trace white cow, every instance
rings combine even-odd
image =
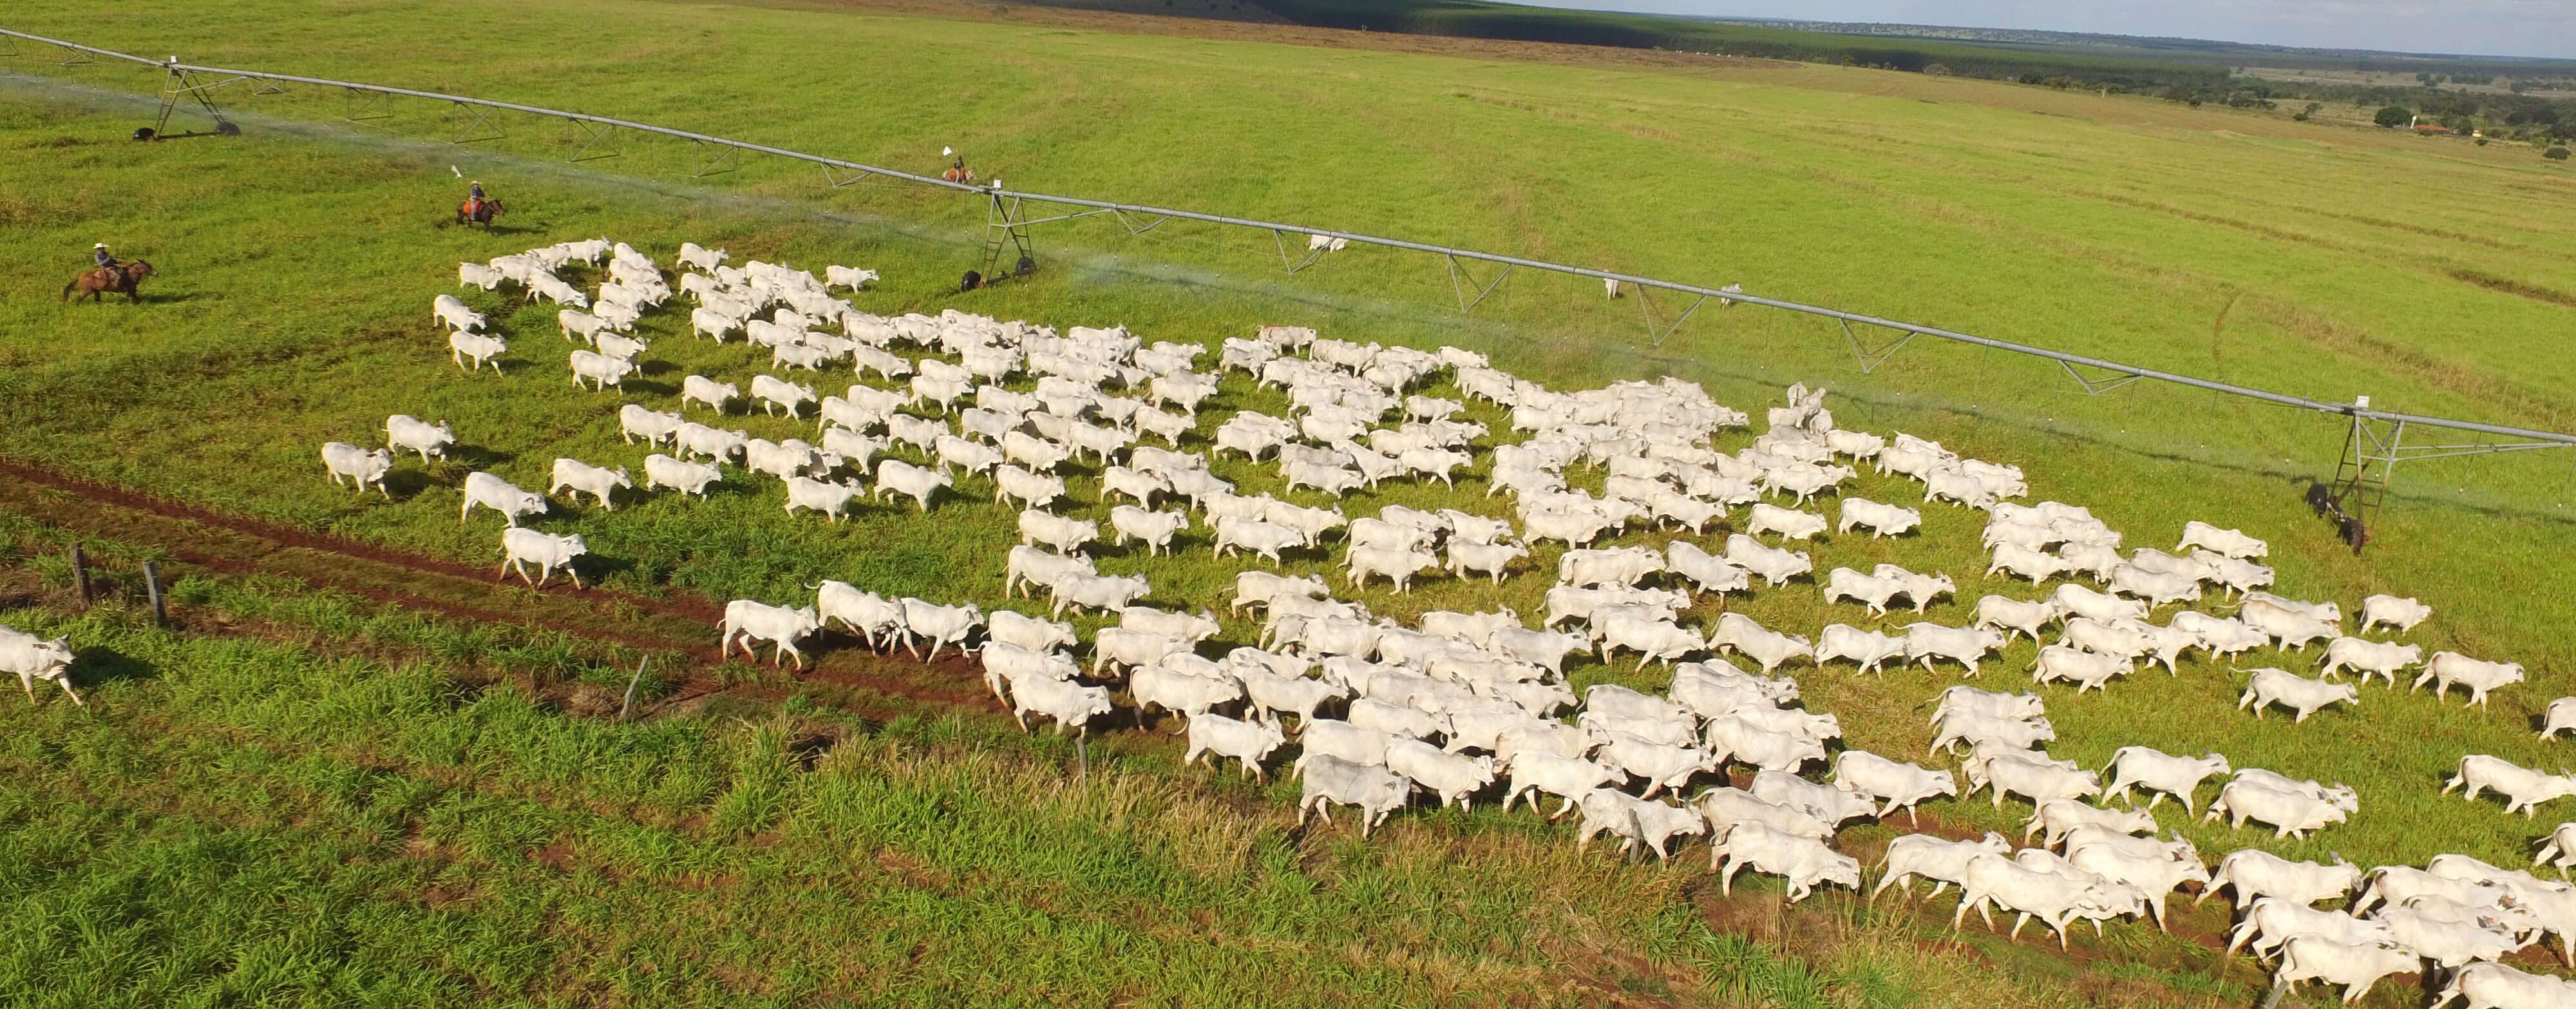
[[[2477,660],[2454,652],[2436,652],[2410,687],[2410,693],[2429,682],[2436,684],[2437,694],[2444,694],[2455,684],[2469,687],[2472,703],[2484,709],[2488,692],[2496,688],[2524,681],[2524,668],[2518,663],[2500,663]]]
[[[1776,533],[1787,539],[1811,539],[1825,531],[1828,522],[1820,515],[1761,503],[1755,503],[1745,529],[1748,534]]]
[[[1355,587],[1363,585],[1370,576],[1384,577],[1394,583],[1396,591],[1403,592],[1409,588],[1409,582],[1419,572],[1440,570],[1440,561],[1437,556],[1423,551],[1366,547],[1354,547],[1347,552],[1346,564],[1349,581]]]
[[[353,489],[362,494],[371,483],[390,501],[390,492],[384,487],[384,480],[390,470],[392,459],[390,451],[383,449],[365,449],[346,443],[333,441],[324,443],[320,452],[327,474],[337,488],[344,476],[353,479]]]
[[[707,486],[720,480],[722,475],[720,467],[710,464],[689,462],[655,452],[645,459],[645,488],[666,487],[679,490],[685,494],[704,499]]]
[[[802,406],[816,400],[815,390],[812,386],[795,384],[764,374],[753,376],[750,385],[751,396],[762,402],[765,415],[774,415],[773,408],[783,407],[791,418],[797,416]]]
[[[802,652],[794,647],[794,642],[819,630],[820,626],[814,606],[789,609],[747,600],[735,600],[727,604],[721,629],[719,654],[728,653],[739,636],[745,656],[756,662],[755,642],[767,641],[774,644],[773,662],[777,663],[787,654],[797,654],[797,669],[804,667]]]
[[[2249,684],[2237,707],[2243,711],[2250,706],[2258,719],[2266,707],[2276,702],[2297,712],[2294,722],[2300,722],[2320,708],[2336,703],[2358,705],[2359,692],[2354,684],[2333,684],[2297,676],[2284,670],[2266,667],[2253,670]]]
[[[787,514],[794,515],[800,510],[811,509],[825,514],[828,521],[835,523],[852,500],[864,493],[857,481],[834,482],[815,479],[801,475],[792,475],[786,479],[786,499],[784,507]]]
[[[430,424],[407,415],[396,414],[388,417],[386,424],[388,448],[410,450],[419,453],[424,466],[432,456],[444,458],[446,448],[454,444],[455,438],[447,421]]]
[[[2363,603],[2360,630],[2365,631],[2382,624],[2395,628],[2400,633],[2407,633],[2430,616],[2433,609],[2414,598],[2380,594],[2366,597]]]
[[[1856,526],[1870,528],[1874,538],[1901,534],[1921,527],[1921,515],[1919,510],[1884,504],[1857,498],[1844,498],[1841,503],[1837,533],[1846,533]]]
[[[1857,890],[1862,885],[1858,860],[1835,852],[1816,839],[1792,835],[1759,823],[1739,823],[1730,826],[1712,840],[1711,869],[1721,873],[1721,894],[1731,894],[1731,879],[1739,869],[1749,866],[1760,872],[1785,876],[1787,901],[1796,904],[1822,883],[1837,883]]]
[[[605,510],[614,511],[611,492],[618,487],[632,489],[633,485],[625,466],[612,470],[588,464],[579,460],[559,457],[553,465],[552,478],[547,494],[551,495],[568,487],[578,493],[588,493],[594,496]]]
[[[878,270],[857,268],[834,264],[825,266],[825,288],[838,286],[856,291],[879,279]]]
[[[2113,779],[2103,795],[2106,800],[2116,798],[2126,800],[2131,787],[2146,788],[2152,793],[2147,808],[2151,809],[2168,794],[2178,797],[2188,813],[2197,812],[2194,791],[2208,776],[2229,774],[2233,770],[2225,757],[2211,752],[2199,758],[2177,757],[2145,746],[2127,746],[2114,751],[2109,767]]]
[[[633,361],[585,350],[574,350],[569,357],[570,368],[576,385],[581,387],[586,379],[595,384],[599,392],[611,385],[619,385],[622,389],[622,378],[636,370],[637,366]]]
[[[2383,976],[2421,969],[2419,957],[2412,951],[2384,945],[2348,945],[2317,935],[2297,935],[2282,944],[2281,964],[2274,977],[2275,985],[2294,989],[2302,981],[2317,980],[2345,986],[2344,1003],[2357,1002]]]
[[[2460,999],[2466,1009],[2538,1009],[2576,1005],[2576,983],[2569,980],[2524,972],[2502,963],[2483,962],[2468,964],[2458,969],[2429,1005],[2434,1009],[2444,1009]]]
[[[2221,888],[2232,888],[2239,908],[2249,906],[2264,897],[2278,897],[2303,906],[2348,896],[2361,883],[2361,869],[2339,858],[2332,865],[2290,861],[2260,850],[2248,849],[2230,853],[2217,863],[2210,882],[2195,899],[2195,906],[2216,895]]]
[[[1453,803],[1472,811],[1472,794],[1491,784],[1495,776],[1495,767],[1490,756],[1468,757],[1447,752],[1415,739],[1399,739],[1390,744],[1387,751],[1387,766],[1438,796],[1444,809]]]
[[[541,586],[555,569],[564,569],[577,587],[581,587],[577,570],[572,567],[572,560],[587,553],[586,546],[580,534],[557,535],[531,529],[511,527],[504,530],[502,548],[505,557],[502,572],[517,571],[526,582],[527,575],[522,563],[536,564],[540,576],[531,584]]]
[[[517,518],[527,515],[544,513],[549,509],[544,496],[517,487],[496,475],[486,472],[478,472],[468,475],[462,486],[463,503],[460,509],[460,525],[475,506],[481,505],[503,513],[506,526],[515,527]]]
[[[2321,676],[2331,679],[2340,671],[2349,668],[2359,672],[2363,683],[2374,675],[2384,678],[2393,688],[2398,671],[2424,662],[2422,648],[2417,645],[2375,641],[2354,637],[2339,637],[2329,642],[2321,659]]]
[[[1952,884],[1964,886],[1968,864],[1981,855],[2010,855],[2012,848],[2010,842],[1998,833],[1988,831],[1982,839],[1953,841],[1927,834],[1902,835],[1888,842],[1880,867],[1883,878],[1870,892],[1868,900],[1872,902],[1884,891],[1892,886],[1911,898],[1913,880],[1917,877],[1934,881],[1930,896],[1936,896]]]
[[[2196,545],[2230,557],[2248,560],[2268,556],[2268,546],[2264,541],[2253,538],[2233,529],[2221,529],[2200,521],[2191,521],[2186,524],[2182,538],[2174,549],[2177,554]]]
[[[1958,794],[1954,777],[1949,770],[1929,770],[1910,763],[1895,761],[1864,750],[1850,749],[1836,755],[1833,763],[1834,787],[1879,801],[1883,804],[1876,814],[1882,820],[1900,808],[1909,812],[1909,823],[1915,822],[1915,806],[1937,796]]]
[[[2576,794],[2576,774],[2564,773],[2553,775],[2527,769],[2496,757],[2485,755],[2471,755],[2463,758],[2455,775],[2446,780],[2442,793],[2446,795],[2455,789],[2466,786],[2465,798],[2475,800],[2482,790],[2492,789],[2506,798],[2505,812],[2509,813],[2520,807],[2527,817],[2534,815],[2538,803]]]
[[[454,330],[463,331],[478,330],[484,327],[486,320],[484,316],[475,312],[461,300],[451,295],[441,294],[433,299],[433,319],[447,323]]]
[[[20,677],[23,689],[32,704],[35,700],[32,684],[39,679],[53,680],[80,708],[86,705],[73,687],[69,667],[76,657],[64,636],[48,641],[0,624],[0,671],[14,672]]]
[[[683,379],[681,401],[683,409],[691,402],[702,403],[719,413],[723,413],[727,403],[741,396],[738,386],[732,383],[720,383],[700,375],[691,374]]]
[[[824,580],[816,586],[818,623],[827,626],[836,619],[851,632],[859,635],[872,649],[890,645],[905,628],[903,607],[896,602],[838,581]],[[993,668],[989,655],[986,667]]]
[[[475,371],[488,363],[497,374],[501,370],[494,358],[508,350],[506,342],[497,337],[464,331],[458,331],[450,334],[451,360],[464,370]],[[469,366],[466,362],[469,357],[473,363]]]
[[[1819,664],[1831,659],[1848,659],[1857,663],[1861,671],[1877,673],[1886,661],[1895,660],[1904,665],[1907,640],[1901,636],[1891,636],[1842,624],[1832,624],[1823,629],[1816,645],[1816,659]]]
[[[953,478],[944,471],[923,468],[897,459],[881,460],[878,472],[878,486],[874,496],[880,499],[894,493],[912,497],[921,511],[926,514],[931,499],[940,488],[954,488]]]
[[[1315,751],[1310,747],[1294,764],[1303,789],[1299,802],[1300,824],[1310,812],[1329,822],[1328,806],[1335,803],[1359,806],[1364,840],[1373,829],[1408,800],[1413,783],[1380,765],[1350,760]]]
[[[1149,547],[1149,555],[1158,555],[1169,548],[1174,535],[1190,525],[1186,512],[1162,512],[1123,504],[1113,507],[1110,517],[1113,544],[1123,544],[1130,539],[1142,540]]]
[[[658,446],[673,439],[684,420],[679,413],[655,411],[634,403],[622,405],[619,414],[622,441],[630,445],[637,436],[643,438],[648,445]]]
[[[2240,777],[2223,787],[2201,819],[2204,823],[2226,815],[2232,828],[2240,828],[2249,820],[2274,824],[2277,837],[2302,836],[2345,819],[2347,811],[2330,802],[2302,792],[2275,789],[2247,781]]]

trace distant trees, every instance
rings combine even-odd
[[[2549,160],[2566,161],[2571,157],[2570,149],[2564,146],[2552,146],[2545,151],[2543,156]]]
[[[2381,108],[2375,115],[2373,121],[2378,125],[2385,128],[2398,128],[2407,126],[2414,115],[2410,110],[2401,106],[2392,105]]]
[[[1951,76],[1952,72],[1946,64],[1938,62],[1933,62],[1925,66],[1921,73],[1927,76]]]

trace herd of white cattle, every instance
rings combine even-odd
[[[2208,864],[2187,840],[2157,838],[2149,809],[2170,795],[2191,813],[2207,779],[2226,776],[2202,815],[2303,837],[2359,813],[2353,789],[2129,745],[2098,773],[2044,752],[2054,734],[2038,696],[1951,686],[1932,709],[1936,754],[1964,753],[1956,774],[1845,747],[1835,715],[1802,709],[1784,663],[1955,664],[1971,677],[2015,635],[2041,645],[2032,677],[2092,690],[2197,650],[2212,658],[2325,642],[2318,676],[2253,669],[2237,707],[2307,717],[2361,696],[2339,673],[2465,690],[2472,704],[2523,678],[2522,667],[2397,642],[2432,613],[2415,599],[2370,596],[2349,634],[2341,606],[2274,596],[2263,541],[2193,521],[2172,551],[2121,548],[2123,536],[2078,506],[2027,504],[2023,473],[1899,433],[1890,438],[1836,427],[1822,391],[1793,387],[1750,448],[1724,455],[1707,445],[1752,419],[1676,379],[1559,393],[1496,369],[1477,353],[1353,344],[1282,326],[1222,342],[1214,373],[1197,370],[1204,346],[1142,342],[1122,328],[1055,330],[959,313],[878,318],[830,296],[874,276],[834,266],[829,281],[773,264],[723,267],[724,254],[684,245],[692,330],[720,341],[736,331],[773,349],[773,371],[847,363],[879,379],[828,397],[773,373],[749,382],[765,410],[817,408],[823,444],[768,442],[629,403],[618,414],[629,437],[676,447],[645,460],[646,484],[700,495],[732,460],[787,482],[787,509],[839,517],[876,459],[874,497],[902,495],[927,513],[961,470],[1024,507],[1007,561],[1009,593],[1047,592],[1048,616],[884,596],[828,580],[810,606],[728,605],[721,644],[802,657],[796,641],[836,623],[876,647],[972,651],[1023,729],[1035,715],[1076,731],[1124,705],[1185,723],[1188,761],[1231,759],[1258,778],[1295,733],[1302,815],[1357,806],[1363,835],[1424,791],[1444,805],[1557,797],[1585,843],[1598,834],[1665,857],[1682,837],[1705,834],[1726,887],[1741,868],[1785,877],[1792,902],[1821,885],[1862,886],[1862,865],[1833,845],[1839,829],[1946,795],[2028,799],[2039,847],[1911,833],[1890,843],[1870,897],[1920,878],[1964,892],[1952,920],[1996,906],[2065,934],[2074,921],[2164,915],[2163,897],[2187,883],[2231,892],[2240,916],[2230,943],[2278,960],[2279,982],[2328,981],[2356,999],[2381,977],[2433,965],[2453,971],[2440,1000],[2492,1006],[2576,1005],[2576,985],[2492,962],[2554,933],[2576,967],[2576,888],[2449,853],[2416,867],[2292,862],[2249,848]],[[1924,503],[1985,510],[1989,572],[2056,585],[2041,600],[1981,597],[1967,627],[1916,621],[1892,635],[1836,622],[1810,640],[1728,612],[1704,633],[1677,620],[1698,596],[1775,589],[1813,571],[1808,554],[1774,543],[1863,528],[1880,537],[1919,531],[1920,507],[1840,496],[1862,463],[1921,482]],[[1242,570],[1232,608],[1262,613],[1260,641],[1208,658],[1216,617],[1142,606],[1147,580],[1096,571],[1087,548],[1137,539],[1159,554],[1196,523],[1218,555],[1340,550],[1349,583],[1515,574],[1542,540],[1563,544],[1539,628],[1513,613],[1428,612],[1409,629],[1334,595],[1324,579]],[[596,313],[564,312],[576,380],[613,386],[647,347],[622,334],[670,293],[655,265],[624,245],[594,241],[461,268],[459,278],[579,305],[582,296],[549,268],[613,254]],[[1276,463],[1286,486],[1338,496],[1388,480],[1441,480],[1488,459],[1487,496],[1511,494],[1511,517],[1387,506],[1367,517],[1238,492],[1208,468],[1224,452]],[[1885,565],[1825,572],[1823,596],[1880,615],[1901,601],[1919,612],[1956,589],[1950,578]],[[503,512],[508,563],[568,569],[581,541],[514,527],[547,499],[476,473],[464,499]],[[2502,794],[2508,812],[2576,793],[2576,779],[2469,754],[2443,789]],[[1203,448],[1184,445],[1226,371],[1285,390],[1293,417],[1231,412]],[[1576,696],[1562,670],[1575,652],[1670,664],[1673,678],[1661,695],[1601,684]],[[1745,521],[1713,551],[1683,535],[1662,551],[1591,544],[1641,522],[1702,533],[1740,507]],[[1056,512],[1071,500],[1060,465],[1096,460],[1110,529]],[[1507,411],[1514,444],[1459,416],[1468,404],[1413,391],[1444,374],[1464,395]],[[460,366],[498,346],[461,302],[439,298]],[[608,503],[627,473],[564,458],[554,481]],[[335,443],[323,452],[333,474],[381,482],[387,456]],[[388,444],[435,455],[448,431],[397,415]],[[737,388],[692,374],[683,400],[722,412]],[[2552,834],[2534,862],[2576,866],[2576,823]],[[1114,615],[1082,659],[1067,609]],[[2576,726],[2576,697],[2550,705],[2544,737]],[[2190,608],[2207,590],[2237,599],[2228,618]],[[1572,466],[1604,472],[1602,494],[1569,489]],[[1837,515],[1799,508],[1833,489]],[[931,464],[876,457],[905,445]],[[1728,787],[1730,767],[1752,771],[1749,788]]]

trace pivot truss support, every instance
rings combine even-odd
[[[980,275],[988,283],[1005,275],[1017,276],[1026,275],[1035,269],[1034,247],[1027,229],[1032,222],[1023,215],[1021,198],[1015,197],[1005,198],[998,190],[989,194],[988,225]],[[1011,257],[1008,274],[999,272],[1007,255]]]
[[[150,135],[154,137],[169,137],[168,122],[183,100],[192,101],[213,123],[213,132],[220,135],[236,135],[240,128],[226,118],[210,96],[212,90],[244,79],[235,77],[209,83],[193,72],[173,66],[169,69],[157,118]]]
[[[388,95],[382,92],[348,88],[344,90],[344,106],[341,118],[351,122],[363,122],[389,118],[393,115],[388,109]]]
[[[489,106],[480,106],[457,103],[453,111],[454,115],[465,120],[450,136],[449,141],[452,145],[460,145],[504,138],[505,134],[492,119],[493,108]],[[482,128],[489,124],[493,127],[489,133],[484,133]]]
[[[2060,360],[2061,368],[2080,385],[2087,396],[2100,396],[2131,384],[2144,376],[2134,373],[2115,373],[2109,376],[2096,378],[2079,371],[2073,363]]]
[[[2404,420],[2380,420],[2355,412],[2333,481],[2310,490],[2310,502],[2321,514],[2337,522],[2341,536],[2358,553],[2369,542],[2392,483],[2394,467],[2400,462],[2571,447],[2565,443],[2540,441],[2407,442],[2409,423]]]
[[[1469,313],[1496,289],[1512,272],[1515,264],[1506,264],[1487,282],[1480,284],[1469,267],[1455,255],[1443,254],[1461,315]],[[1473,296],[1468,295],[1473,290]]]
[[[567,131],[567,142],[578,139],[579,143],[567,158],[568,164],[619,156],[621,152],[610,137],[615,128],[602,128],[582,119],[566,119],[572,129]],[[591,153],[596,147],[602,153]],[[602,141],[609,141],[603,147]]]
[[[1704,294],[1699,295],[1683,310],[1668,322],[1663,321],[1652,297],[1650,288],[1640,286],[1635,288],[1643,322],[1652,346],[1659,347],[1674,334],[1683,323],[1694,314],[1699,307],[1707,301],[1709,296]]]
[[[1909,330],[1901,330],[1899,336],[1892,341],[1876,347],[1866,346],[1848,320],[1838,319],[1846,344],[1863,374],[1871,374],[1914,338],[1917,334]]]
[[[713,175],[729,173],[739,169],[740,148],[727,145],[709,145],[702,141],[692,141],[699,155],[692,178],[703,178]]]
[[[1302,259],[1293,259],[1285,238],[1285,232],[1272,228],[1274,243],[1286,272],[1293,275],[1314,264],[1329,250],[1328,246],[1317,244],[1310,238],[1307,253]],[[1454,270],[1454,259],[1452,265]]]

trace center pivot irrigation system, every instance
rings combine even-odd
[[[565,160],[577,162],[619,154],[610,136],[622,130],[688,141],[700,151],[693,179],[731,172],[743,151],[815,164],[834,189],[873,177],[955,192],[984,202],[988,219],[977,278],[1024,275],[1037,267],[1032,227],[1106,215],[1137,236],[1177,219],[1270,233],[1284,270],[1292,276],[1315,263],[1326,245],[1357,244],[1442,257],[1460,314],[1470,313],[1518,269],[1605,281],[1636,289],[1646,336],[1658,347],[1710,299],[1777,309],[1833,320],[1861,372],[1870,373],[1919,336],[2052,361],[2089,396],[2101,396],[2145,378],[2307,412],[2347,417],[2350,426],[2334,478],[2309,489],[2309,504],[2336,522],[2340,534],[2358,553],[2385,502],[2397,463],[2576,446],[2576,435],[2372,409],[2367,397],[2332,403],[1889,319],[1706,286],[1407,240],[1193,211],[1007,189],[998,180],[978,185],[641,122],[473,97],[328,79],[158,60],[0,28],[0,66],[22,58],[12,39],[56,47],[66,55],[37,57],[54,66],[90,65],[96,57],[161,68],[166,76],[157,123],[134,134],[141,141],[206,133],[168,134],[168,119],[187,102],[213,121],[212,134],[239,134],[212,98],[218,89],[250,81],[252,95],[282,93],[286,84],[342,92],[346,106],[341,118],[358,122],[389,117],[384,105],[394,97],[448,105],[469,119],[444,142],[462,144],[498,139],[501,132],[482,133],[498,112],[559,120],[581,141]],[[1687,302],[1677,314],[1660,311],[1650,295],[1657,290]],[[1306,256],[1294,256],[1291,235],[1310,239]],[[1890,334],[1874,347],[1862,332]]]

